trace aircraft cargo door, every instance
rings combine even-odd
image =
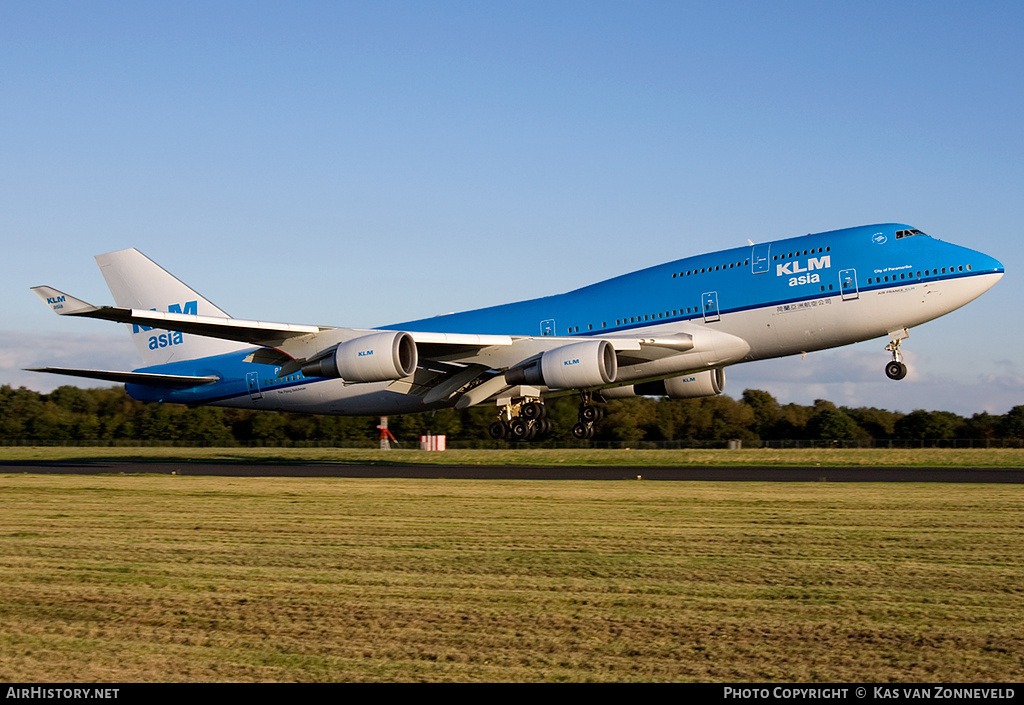
[[[860,298],[857,283],[856,271],[853,269],[847,269],[839,272],[842,301],[851,300]]]

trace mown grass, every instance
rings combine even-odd
[[[657,466],[734,465],[906,467],[1024,467],[1024,449],[768,449],[712,450],[551,449],[539,448],[466,450],[460,449],[436,452],[402,449],[391,450],[339,448],[194,448],[172,447],[23,447],[0,447],[0,461],[120,460],[238,462],[313,462],[374,464],[539,465],[653,465]]]
[[[1024,674],[1024,497],[1014,485],[586,482],[40,475],[0,475],[0,681],[498,681],[1019,682]]]

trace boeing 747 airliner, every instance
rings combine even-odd
[[[125,383],[129,394],[139,400],[348,415],[389,415],[490,403],[499,408],[490,434],[496,438],[530,439],[550,432],[543,401],[552,395],[579,394],[580,406],[574,437],[590,438],[602,410],[595,402],[623,396],[654,395],[682,398],[721,394],[727,365],[830,348],[888,335],[886,375],[897,381],[907,374],[900,350],[909,329],[955,310],[984,293],[1003,276],[1003,264],[986,254],[935,239],[908,225],[882,223],[745,246],[673,261],[558,295],[365,330],[235,320],[133,248],[95,257],[117,305],[96,307],[47,286],[32,289],[57,313],[126,323],[145,364],[133,372],[45,367],[35,370]]]

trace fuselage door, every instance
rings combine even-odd
[[[552,319],[548,319],[540,322],[541,336],[555,336],[555,321]]]
[[[720,320],[717,293],[718,292],[707,292],[702,295],[702,307],[704,319],[706,323],[714,322]]]
[[[246,375],[247,388],[251,399],[253,400],[262,399],[262,394],[259,385],[257,372],[248,372]]]
[[[771,243],[758,244],[753,246],[751,261],[753,274],[765,273],[769,271],[770,267],[769,256]]]
[[[859,298],[859,292],[857,282],[856,272],[853,268],[839,271],[839,275],[842,301],[851,300]]]

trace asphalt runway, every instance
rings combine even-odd
[[[88,460],[72,461],[22,461],[0,462],[0,474],[168,474],[199,476],[253,477],[417,478],[434,479],[625,480],[684,481],[835,482],[861,482],[1024,483],[1024,469],[976,468],[872,467],[714,466],[686,467],[654,466],[493,466],[382,464],[378,465],[326,463],[148,462]]]

